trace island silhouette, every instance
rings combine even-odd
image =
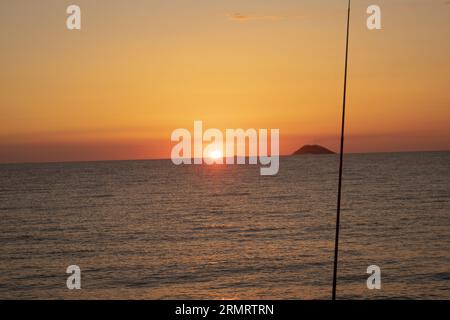
[[[326,148],[319,145],[305,145],[303,146],[292,154],[293,156],[298,155],[317,154],[334,154],[336,153]]]

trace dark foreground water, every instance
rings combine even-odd
[[[307,156],[281,159],[279,176],[262,178],[256,166],[192,166],[176,167],[169,161],[141,161],[0,165],[0,298],[130,298],[301,299],[329,298],[331,288],[338,156]],[[340,263],[338,285],[338,298],[450,298],[450,153],[386,154],[347,155],[345,159]],[[70,291],[66,288],[66,267],[75,264],[82,269],[82,289]],[[382,273],[382,290],[368,290],[366,286],[366,268],[371,264],[379,265]]]

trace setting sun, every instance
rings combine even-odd
[[[211,152],[210,151],[209,158],[214,159],[219,159],[223,157],[223,155],[221,151],[219,150],[215,150]]]

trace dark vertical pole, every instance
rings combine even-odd
[[[348,3],[347,31],[346,36],[346,46],[345,61],[344,84],[343,100],[342,119],[341,131],[340,152],[339,177],[338,188],[337,208],[336,223],[335,245],[334,260],[333,282],[332,295],[332,300],[336,299],[337,272],[338,262],[339,237],[340,221],[341,194],[342,182],[343,156],[344,150],[345,116],[346,105],[347,83],[347,77],[348,55],[349,34],[350,22],[350,12],[351,0],[349,0]]]

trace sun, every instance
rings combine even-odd
[[[214,150],[210,152],[209,156],[211,159],[215,159],[215,160],[219,159],[223,157],[222,152],[219,150]]]

